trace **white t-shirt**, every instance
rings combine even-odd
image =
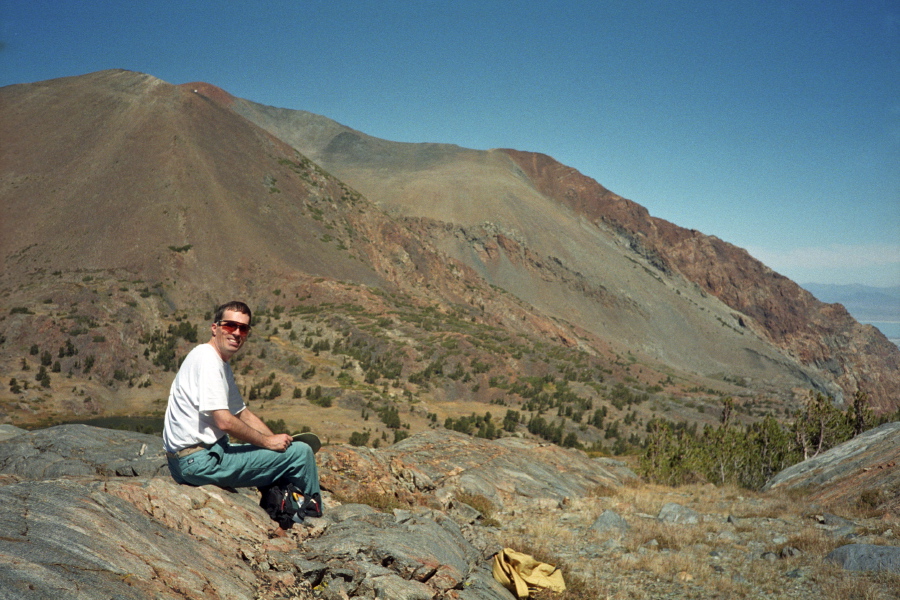
[[[184,360],[171,386],[165,418],[163,437],[165,449],[169,452],[176,452],[181,449],[201,443],[212,444],[226,434],[216,426],[211,415],[212,410],[225,409],[236,415],[245,408],[230,365],[223,360],[211,344],[201,344],[193,349]]]

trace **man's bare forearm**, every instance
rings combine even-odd
[[[285,434],[274,434],[252,413],[247,417],[234,416],[228,410],[217,410],[212,413],[216,426],[230,436],[242,441],[264,448],[277,451],[284,451],[291,443],[291,437]],[[268,434],[255,428],[245,420],[246,417],[251,423],[260,425]]]
[[[239,413],[238,413],[237,417],[247,425],[264,435],[274,435],[268,426],[258,417],[248,409],[246,408]]]
[[[213,416],[217,427],[233,438],[259,446],[263,446],[263,440],[266,434],[252,427],[240,418],[227,411],[214,411]]]

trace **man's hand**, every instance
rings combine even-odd
[[[283,452],[290,446],[293,440],[289,434],[274,434],[269,436],[264,436],[264,443],[263,447],[274,451]]]

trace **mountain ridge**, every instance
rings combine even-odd
[[[0,391],[0,408],[13,420],[120,410],[151,410],[168,383],[160,342],[173,343],[173,357],[186,348],[165,330],[206,321],[203,312],[225,297],[242,296],[258,309],[260,335],[241,375],[246,390],[279,384],[308,394],[313,387],[300,374],[318,368],[314,382],[332,391],[339,404],[329,409],[298,399],[267,402],[268,415],[343,414],[357,419],[366,402],[409,400],[414,427],[428,427],[427,414],[460,417],[485,404],[501,403],[524,412],[530,392],[517,379],[546,377],[549,391],[562,392],[561,375],[577,383],[583,404],[608,403],[614,392],[653,398],[651,404],[615,410],[641,412],[630,427],[634,435],[655,410],[684,415],[683,402],[715,406],[722,394],[741,396],[749,415],[773,404],[786,415],[812,390],[840,398],[859,389],[869,393],[876,411],[897,410],[897,369],[885,368],[878,340],[836,308],[822,308],[796,296],[792,286],[777,287],[785,302],[733,308],[709,291],[753,294],[740,270],[714,269],[716,259],[733,260],[739,251],[713,238],[653,219],[646,210],[546,156],[509,150],[478,151],[442,144],[400,144],[376,139],[312,114],[260,106],[203,83],[171,85],[150,76],[124,71],[108,71],[2,89],[0,205],[16,218],[0,223],[0,291],[4,299],[6,331],[0,346],[0,364],[15,379],[30,381],[59,356],[60,372],[46,388]],[[599,430],[583,428],[584,407],[570,418],[559,405],[561,426],[593,443],[602,439]],[[286,336],[302,325],[307,336],[342,352],[314,350]],[[803,343],[782,348],[771,342],[772,323]],[[689,418],[708,423],[714,416],[692,407]],[[699,282],[684,275],[690,265],[709,278]],[[353,422],[333,425],[334,435],[346,436]],[[816,319],[840,324],[832,329],[808,327]],[[93,371],[84,364],[87,356],[98,358]],[[567,352],[568,367],[552,353]]]
[[[542,154],[507,149],[482,152],[481,157],[502,153],[511,157],[517,169],[540,193],[564,205],[598,225],[603,223],[624,239],[631,250],[664,275],[676,271],[738,313],[735,322],[760,334],[802,364],[824,370],[842,391],[832,388],[827,391],[836,396],[851,394],[857,389],[869,390],[877,397],[895,399],[900,395],[900,386],[881,374],[900,369],[900,358],[881,332],[856,322],[843,307],[822,304],[800,286],[766,267],[743,250],[713,236],[686,229],[650,215],[645,208],[610,191],[592,179]],[[417,145],[385,142],[336,124],[325,127],[326,118],[303,113],[303,118],[292,122],[286,110],[259,109],[247,100],[234,103],[235,110],[286,140],[305,140],[304,151],[378,203],[404,215],[423,216],[472,226],[473,219],[460,210],[446,210],[461,193],[451,191],[443,197],[440,212],[429,212],[420,201],[435,193],[426,178],[416,176],[425,169],[408,156],[415,154]],[[400,148],[404,156],[394,161],[394,168],[387,176],[383,165],[371,166],[360,146]],[[869,368],[868,348],[873,348],[880,357],[876,368]],[[877,404],[878,409],[892,410],[897,401],[885,399]],[[462,186],[472,184],[445,174],[442,181]],[[431,144],[421,146],[421,155],[433,157],[436,152]],[[842,347],[842,341],[849,338],[861,340],[853,348]],[[462,154],[466,151],[441,147],[443,154]],[[307,127],[319,132],[321,136],[304,136]],[[435,179],[434,168],[428,170],[428,178]],[[512,223],[513,231],[522,231],[517,222]]]

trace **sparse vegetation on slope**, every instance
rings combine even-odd
[[[629,354],[604,357],[497,327],[471,315],[468,307],[425,303],[405,294],[322,280],[305,280],[296,290],[286,285],[275,288],[254,315],[254,332],[245,350],[232,363],[246,400],[266,418],[293,432],[313,424],[327,441],[376,446],[397,443],[413,432],[440,427],[487,439],[511,435],[530,435],[597,454],[643,453],[645,473],[653,479],[674,485],[699,480],[758,488],[775,472],[879,422],[868,412],[863,395],[847,412],[834,407],[822,394],[813,394],[790,415],[773,413],[771,400],[749,395],[725,395],[722,390],[682,382]],[[165,285],[135,284],[94,275],[88,281],[78,276],[77,291],[60,291],[53,301],[7,315],[8,331],[42,332],[21,338],[29,350],[9,357],[9,385],[0,397],[5,411],[19,424],[37,426],[96,417],[160,417],[172,374],[192,345],[204,342],[211,311],[167,311]],[[122,315],[136,334],[124,338],[96,302],[64,302],[62,298],[96,298],[113,286],[116,292],[107,292],[106,313]],[[695,414],[693,422],[682,418],[685,409]],[[145,314],[161,314],[159,321],[149,321]],[[332,295],[342,302],[323,301]]]
[[[657,370],[612,356],[607,358],[502,329],[469,312],[469,307],[425,303],[405,294],[319,280],[304,280],[292,293],[283,285],[262,302],[254,315],[255,329],[245,351],[235,356],[233,367],[246,399],[268,417],[285,420],[291,426],[322,420],[312,415],[328,410],[335,420],[334,440],[347,440],[358,424],[359,408],[369,405],[371,413],[391,414],[413,430],[443,426],[488,437],[529,432],[558,443],[600,451],[632,451],[640,445],[637,434],[654,413],[664,415],[673,398],[715,406],[719,398],[687,391]],[[14,345],[4,341],[7,371],[14,380],[0,400],[15,423],[37,426],[93,415],[150,415],[163,409],[171,376],[191,347],[206,340],[210,310],[171,310],[166,285],[99,275],[68,278],[60,273],[43,290],[56,300],[3,316],[7,332],[15,332],[26,351],[8,352]],[[37,372],[51,381],[43,386],[33,378]],[[342,303],[324,301],[333,294],[342,297]],[[72,403],[72,396],[84,396],[84,403]],[[370,439],[381,439],[377,426]]]

